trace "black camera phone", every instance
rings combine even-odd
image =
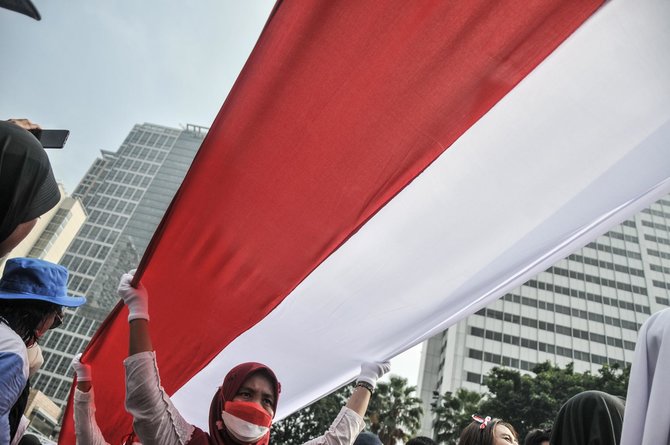
[[[63,148],[64,145],[69,135],[69,130],[43,129],[32,129],[28,131],[30,131],[40,142],[44,148]]]

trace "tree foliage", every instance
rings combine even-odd
[[[328,429],[339,413],[341,409],[346,403],[351,394],[353,389],[353,385],[348,385],[313,403],[307,407],[276,423],[272,426],[270,443],[274,444],[299,445],[324,434]]]
[[[423,412],[421,399],[415,396],[416,386],[408,386],[407,379],[392,375],[389,381],[378,383],[369,405],[367,415],[371,432],[377,434],[384,445],[394,445],[398,440],[405,442],[411,437],[415,435],[419,429]]]
[[[471,421],[471,414],[479,412],[479,408],[482,398],[480,393],[462,388],[460,388],[454,393],[448,392],[436,398],[431,407],[434,417],[433,426],[435,439],[439,444],[453,445],[457,444],[461,432]]]
[[[533,369],[534,375],[523,375],[517,370],[502,368],[493,368],[483,380],[489,391],[483,398],[477,393],[463,389],[437,397],[432,406],[434,418],[434,430],[438,442],[448,445],[457,444],[460,431],[471,422],[470,415],[475,414],[500,418],[513,424],[522,438],[532,429],[550,427],[561,406],[571,397],[585,390],[599,390],[615,395],[625,397],[627,389],[630,368],[620,369],[618,365],[604,365],[596,374],[575,372],[573,364],[569,364],[564,369],[545,361],[539,364]]]
[[[618,365],[604,365],[595,376],[589,372],[576,373],[572,363],[563,368],[546,362],[539,364],[532,370],[536,375],[521,375],[519,371],[495,367],[484,379],[489,391],[488,397],[482,403],[480,409],[482,414],[505,419],[515,426],[522,438],[530,429],[550,427],[560,407],[571,397],[585,390],[598,390],[625,397],[629,373],[629,369],[620,369]]]

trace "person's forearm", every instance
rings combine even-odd
[[[350,408],[345,406],[340,411],[328,430],[322,435],[307,442],[302,445],[349,445],[353,444],[356,438],[365,427],[365,423],[364,418]]]
[[[78,380],[76,388],[80,391],[85,393],[89,392],[92,386],[90,381],[85,381],[79,382]]]
[[[370,400],[371,394],[368,390],[360,386],[356,386],[351,396],[347,402],[346,407],[352,410],[358,414],[362,417],[364,417]]]
[[[79,387],[79,382],[74,395],[74,421],[76,441],[77,445],[109,445],[105,440],[96,421],[95,414],[94,392],[89,390],[92,388],[90,382],[81,382],[88,383],[89,391],[83,393]]]
[[[129,322],[130,333],[129,334],[129,356],[142,352],[149,352],[153,351],[153,348],[151,340],[148,321],[144,319],[135,319]]]
[[[154,352],[138,352],[125,359],[124,364],[126,371],[126,409],[133,417],[133,424],[135,432],[144,444],[185,444],[190,440],[195,428],[185,420],[174,406],[165,391],[161,386]]]

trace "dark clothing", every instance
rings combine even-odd
[[[623,399],[600,391],[585,391],[573,397],[562,406],[555,421],[550,441],[551,445],[620,445],[625,403]]]
[[[0,241],[5,240],[16,228],[20,224],[34,219],[45,213],[56,205],[60,199],[60,192],[54,177],[47,154],[37,139],[28,131],[12,123],[0,121]]]
[[[28,400],[30,391],[30,381],[28,380],[23,391],[16,402],[12,407],[9,414],[10,436],[11,440],[13,440],[24,412],[27,405]]]

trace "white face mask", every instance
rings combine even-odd
[[[27,353],[29,368],[29,377],[32,377],[40,368],[44,362],[44,360],[40,346],[36,343],[31,346],[27,348]]]
[[[251,423],[241,419],[225,411],[222,411],[222,418],[227,431],[236,439],[244,443],[255,443],[269,432],[269,428]]]

